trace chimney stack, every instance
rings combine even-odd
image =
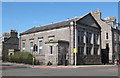
[[[11,30],[10,35],[12,37],[18,37],[18,32],[15,30]]]
[[[96,11],[91,12],[91,14],[95,16],[97,19],[101,19],[101,13],[99,9]]]

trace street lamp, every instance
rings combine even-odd
[[[74,21],[75,23],[75,45],[74,49],[75,57],[75,65],[76,67],[77,59],[77,33],[76,24],[77,26],[76,21],[76,16]]]
[[[33,54],[32,64],[34,68],[34,63],[35,59],[34,55],[35,51],[35,32],[34,35],[34,41],[33,50],[32,54]]]

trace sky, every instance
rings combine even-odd
[[[119,0],[1,0],[4,2],[119,2]]]
[[[2,5],[2,33],[6,32],[10,32],[11,29],[15,29],[20,33],[25,31],[33,27],[41,26],[46,25],[48,24],[57,22],[67,20],[68,17],[70,19],[75,17],[75,16],[79,17],[84,15],[92,11],[94,11],[100,9],[100,10],[102,14],[102,18],[108,17],[117,17],[118,19],[118,2],[3,2]]]

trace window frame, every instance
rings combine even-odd
[[[91,55],[91,53],[92,47],[86,47],[86,53],[87,55]],[[88,48],[88,52],[87,50]]]
[[[34,52],[33,51],[33,47],[34,45],[33,41],[30,41],[30,53]],[[31,45],[32,42],[32,47]]]
[[[99,34],[98,33],[94,33],[94,44],[98,44]]]
[[[25,47],[26,44],[25,41],[22,41],[22,49],[25,49],[26,45]]]
[[[95,47],[94,50],[94,55],[98,55],[98,48]],[[96,51],[97,51],[97,52],[96,53]]]
[[[86,43],[91,43],[92,35],[92,33],[90,32],[86,32]]]
[[[50,55],[53,55],[53,46],[50,46]]]
[[[79,36],[78,41],[78,42],[83,43],[84,43],[84,31],[79,31],[78,34],[78,38]]]
[[[38,42],[38,54],[43,55],[44,55],[43,48],[43,39],[39,39]],[[42,42],[42,45],[39,43]],[[41,53],[40,51],[41,49]]]
[[[106,33],[106,39],[109,39],[108,35],[109,35],[107,31]]]

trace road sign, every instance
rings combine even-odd
[[[74,53],[77,53],[77,49],[75,47],[74,49]]]

